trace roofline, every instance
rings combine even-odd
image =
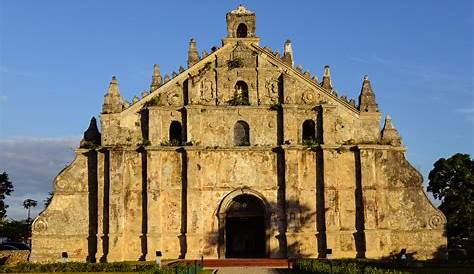
[[[143,107],[144,102],[145,103],[156,95],[160,93],[161,90],[170,85],[175,83],[185,75],[188,75],[194,68],[210,61],[214,61],[216,55],[220,52],[227,48],[232,46],[235,43],[226,43],[220,48],[210,54],[182,72],[175,77],[164,83],[161,86],[140,99],[139,101],[127,108],[116,114],[125,113],[131,111],[138,110]],[[323,88],[306,77],[299,71],[277,58],[270,52],[253,43],[248,44],[256,50],[264,54],[275,62],[287,69],[292,71],[295,74],[301,79],[305,81],[326,95],[335,100],[350,110],[359,115],[360,115],[360,111],[345,101],[336,96],[324,88]]]
[[[127,108],[118,113],[119,115],[128,111],[132,111],[136,109],[140,109],[143,105],[145,103],[156,95],[160,93],[161,90],[168,86],[177,82],[179,77],[180,80],[184,75],[188,75],[192,69],[200,65],[200,64],[214,61],[216,55],[221,51],[228,47],[232,44],[227,44],[225,45],[211,53],[207,56],[203,58],[193,65],[177,75],[177,76],[164,83],[159,87],[140,99],[139,101]]]
[[[328,96],[332,98],[340,103],[349,109],[357,114],[360,114],[360,111],[355,107],[336,96],[327,90],[328,89],[323,88],[312,81],[303,75],[301,72],[290,66],[281,60],[277,58],[270,52],[264,49],[257,45],[252,43],[251,46],[255,48],[257,50],[265,54],[271,59],[280,65],[290,70],[294,73],[301,79],[305,81],[315,87],[320,91],[324,93]]]

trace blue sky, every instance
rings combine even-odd
[[[331,65],[333,84],[340,94],[356,98],[360,91],[363,74],[369,74],[381,111],[390,114],[406,145],[411,163],[426,175],[435,160],[460,152],[474,154],[473,45],[473,7],[471,1],[368,1],[89,1],[29,1],[1,0],[0,5],[0,172],[5,168],[17,188],[11,198],[9,216],[16,218],[24,217],[21,201],[28,196],[42,201],[51,189],[52,178],[73,158],[73,150],[91,117],[100,113],[104,93],[112,75],[117,75],[121,92],[129,100],[149,87],[153,64],[158,62],[163,73],[170,73],[186,63],[188,41],[192,36],[196,39],[200,51],[219,45],[226,34],[225,14],[241,3],[257,13],[257,34],[261,39],[261,46],[268,46],[281,52],[286,39],[292,39],[295,62],[321,78],[324,64]]]

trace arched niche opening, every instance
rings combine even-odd
[[[316,140],[316,125],[314,121],[312,120],[306,120],[303,122],[302,129],[302,139],[303,143],[308,142],[315,142]]]
[[[240,23],[237,28],[236,35],[237,33],[237,38],[246,38],[248,34],[248,32],[247,25],[243,23]]]
[[[240,81],[237,81],[234,87],[234,97],[229,101],[230,105],[238,106],[239,105],[250,105],[249,96],[248,86],[245,81],[238,80]]]
[[[181,146],[182,144],[182,127],[180,122],[176,121],[172,121],[170,125],[169,132],[169,137],[170,145],[177,146]]]
[[[245,121],[238,121],[234,126],[234,145],[239,146],[248,146],[250,145],[249,126]]]

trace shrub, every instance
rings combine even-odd
[[[250,103],[248,97],[243,96],[239,94],[235,94],[231,99],[227,101],[228,104],[232,106],[245,105],[250,105]]]
[[[367,262],[362,261],[340,260],[334,260],[330,261],[328,260],[306,259],[301,259],[296,261],[293,265],[294,269],[302,273],[311,274],[357,274],[361,273],[370,274],[410,274],[407,272],[393,269],[389,269],[379,268],[372,266],[366,266]]]
[[[302,144],[305,148],[312,149],[316,149],[319,145],[320,144],[316,141],[318,140],[312,139],[305,139],[307,140],[303,140]]]
[[[231,70],[235,68],[239,68],[244,66],[244,62],[243,62],[242,58],[237,57],[235,58],[227,61],[227,65],[229,70]]]
[[[145,138],[143,138],[141,144],[143,146],[147,146],[151,145],[151,144],[150,140],[149,140]]]
[[[102,263],[91,263],[69,262],[67,263],[58,263],[40,264],[30,263],[20,264],[13,266],[0,266],[0,273],[33,273],[68,272],[137,272],[163,274],[177,274],[194,273],[195,267],[198,274],[202,267],[198,264],[189,264],[181,263],[171,266],[167,266],[160,268],[154,263],[124,262]]]
[[[161,94],[157,94],[156,96],[152,97],[149,101],[145,102],[143,106],[146,107],[155,106],[159,106],[161,103]]]

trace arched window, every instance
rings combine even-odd
[[[316,140],[316,126],[314,121],[312,120],[305,120],[302,127],[302,140],[303,142],[314,141]]]
[[[180,122],[176,121],[172,121],[170,126],[169,133],[170,145],[177,146],[178,146],[182,145],[182,127]]]
[[[242,23],[240,23],[237,28],[237,38],[246,38],[247,36],[247,28],[246,24]]]
[[[239,121],[235,124],[234,129],[234,145],[239,146],[248,146],[250,145],[249,126],[246,122],[242,121]]]
[[[234,97],[229,104],[234,105],[250,105],[249,99],[248,86],[244,81],[237,81],[234,88],[235,89],[234,93]]]

